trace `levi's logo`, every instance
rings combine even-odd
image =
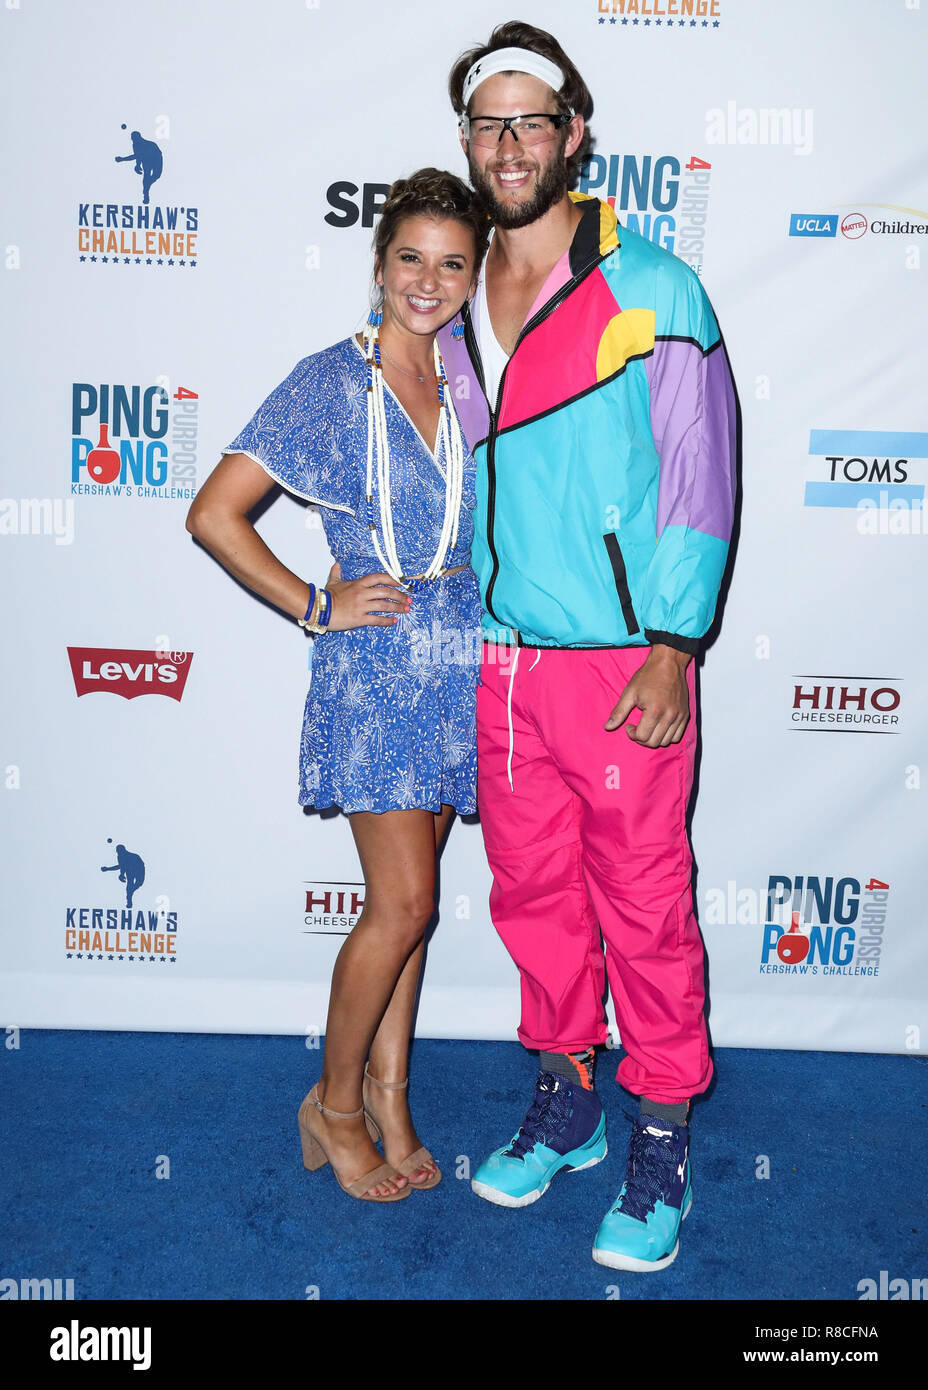
[[[189,652],[67,647],[77,697],[96,691],[103,691],[131,699],[142,694],[162,694],[180,702],[183,693],[193,654]]]

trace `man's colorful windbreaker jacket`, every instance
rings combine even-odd
[[[465,305],[465,339],[453,340],[447,324],[439,337],[455,407],[477,464],[477,498],[472,563],[480,582],[485,637],[518,645],[578,648],[665,644],[694,654],[712,621],[731,534],[736,477],[736,405],[730,367],[710,303],[696,274],[682,260],[619,224],[611,207],[595,198],[571,192],[583,214],[569,251],[545,285],[546,301],[534,306],[500,382],[499,399],[488,406],[474,327]]]

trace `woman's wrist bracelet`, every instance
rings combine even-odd
[[[304,618],[298,620],[299,625],[308,631],[319,634],[326,631],[331,616],[332,606],[331,594],[324,588],[317,589],[315,585],[309,584],[310,595],[308,606]]]

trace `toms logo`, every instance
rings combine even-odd
[[[811,429],[808,453],[813,462],[805,485],[804,506],[839,508],[875,507],[886,502],[920,508],[924,500],[925,486],[918,476],[924,476],[924,463],[928,458],[928,432],[889,430]]]

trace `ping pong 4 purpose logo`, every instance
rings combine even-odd
[[[599,198],[613,207],[622,225],[678,256],[701,274],[707,227],[712,164],[696,155],[658,154],[596,153],[580,171],[579,191]]]
[[[170,395],[163,377],[161,384],[147,385],[107,382],[74,382],[71,387],[70,494],[153,500],[191,500],[196,495],[199,397],[195,391],[181,385]]]
[[[767,910],[761,949],[760,974],[771,975],[878,976],[891,885],[872,876],[865,882],[849,875],[842,878],[776,874],[768,879]]]

